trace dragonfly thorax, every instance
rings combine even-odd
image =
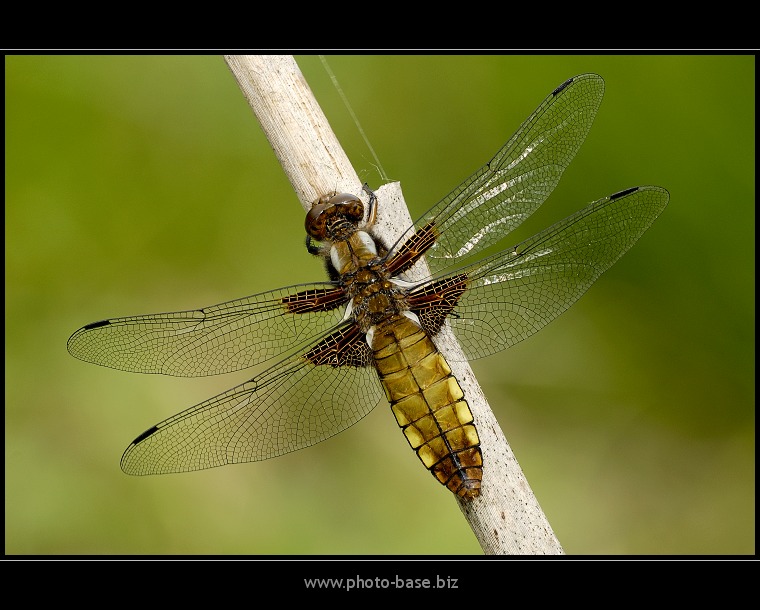
[[[405,291],[389,279],[381,265],[372,265],[363,268],[356,273],[350,275],[346,286],[352,298],[352,314],[362,331],[366,333],[372,327],[408,309]]]
[[[377,246],[373,238],[367,232],[355,230],[344,238],[334,241],[330,251],[330,261],[335,269],[341,276],[358,272],[362,269],[378,260]]]

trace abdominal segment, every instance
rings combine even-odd
[[[479,495],[482,477],[482,456],[472,415],[462,390],[444,358],[437,350],[427,333],[405,315],[396,315],[376,327],[372,340],[374,362],[393,412],[409,443],[425,466],[444,485],[457,495],[468,500]]]

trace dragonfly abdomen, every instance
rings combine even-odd
[[[473,417],[460,386],[443,356],[438,351],[427,333],[406,315],[396,315],[375,328],[372,338],[375,365],[395,417],[409,443],[425,466],[438,481],[457,495],[468,500],[479,495],[482,477],[482,456],[477,432],[473,423]]]

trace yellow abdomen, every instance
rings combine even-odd
[[[427,333],[407,316],[395,315],[375,328],[371,346],[374,353],[374,362],[393,412],[409,443],[425,466],[444,485],[457,495],[468,500],[479,495],[482,477],[482,456],[472,415],[462,390],[444,358],[437,350]]]

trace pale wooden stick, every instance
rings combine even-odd
[[[362,184],[334,134],[293,58],[289,56],[225,56],[226,61],[254,112],[305,209],[310,209],[312,201],[327,193],[348,192],[361,195]],[[564,554],[562,549],[528,484],[477,382],[452,333],[445,328],[435,340],[459,380],[474,416],[481,441],[484,463],[482,495],[469,503],[456,499],[486,554]],[[391,245],[412,222],[398,183],[391,183],[376,190],[379,202],[375,232]]]

